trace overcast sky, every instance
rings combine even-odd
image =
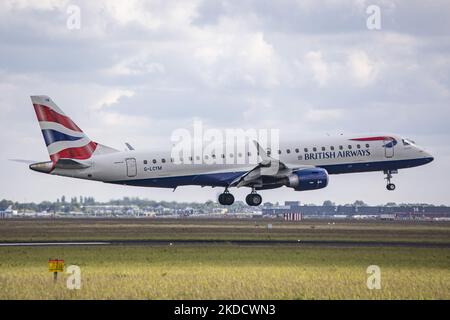
[[[0,197],[20,201],[54,200],[61,196],[93,196],[100,200],[136,196],[157,200],[200,201],[214,199],[221,189],[186,187],[173,190],[117,186],[45,175],[30,171],[26,165],[7,161],[12,158],[48,161],[48,156],[29,97],[34,94],[47,94],[95,141],[121,149],[127,140],[138,150],[167,145],[174,128],[191,128],[194,120],[200,120],[209,128],[273,128],[281,130],[281,137],[304,137],[363,132],[393,132],[409,137],[433,153],[435,161],[429,165],[402,171],[394,179],[398,189],[394,192],[386,191],[382,173],[371,173],[331,176],[329,188],[310,192],[296,192],[286,188],[261,192],[265,201],[298,200],[309,203],[322,203],[326,198],[341,204],[361,199],[371,204],[394,202],[426,202],[450,205],[449,189],[450,177],[450,1],[363,1],[310,0],[250,1],[170,1],[106,0],[102,1],[2,0],[0,4],[0,120],[1,136]],[[381,30],[368,30],[366,9],[370,5],[378,5],[381,11]],[[70,5],[78,6],[81,14],[80,29],[69,29],[67,25]],[[235,192],[237,200],[243,200],[248,189]]]

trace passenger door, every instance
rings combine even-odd
[[[135,177],[137,174],[137,168],[136,159],[134,158],[128,158],[124,161],[126,161],[127,175],[129,177]]]
[[[392,158],[394,155],[394,145],[395,145],[393,140],[389,139],[385,139],[384,141],[385,157],[388,158]]]

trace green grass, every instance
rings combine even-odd
[[[94,247],[0,247],[0,299],[450,299],[450,251],[446,249],[382,248],[328,248],[300,247],[176,246],[159,247],[142,246]],[[81,267],[82,285],[81,290],[68,290],[65,286],[66,275],[61,274],[57,284],[53,283],[52,274],[47,271],[47,262],[49,257],[64,259],[67,265],[74,264]],[[381,268],[382,290],[369,290],[366,286],[366,267],[375,264]]]
[[[75,247],[0,247],[0,299],[450,299],[450,248],[369,247],[309,247],[301,244],[297,246],[253,246],[249,247],[228,245],[190,246],[117,246]],[[268,239],[381,241],[450,243],[450,223],[354,221],[308,221],[296,222],[225,219],[219,220],[91,219],[6,219],[0,221],[0,241],[24,241],[140,239]],[[64,259],[67,265],[75,264],[82,268],[82,290],[68,290],[65,285],[67,275],[61,274],[56,285],[47,269],[48,258]],[[366,270],[369,265],[377,265],[381,268],[382,290],[369,290],[366,286],[367,277]],[[267,223],[272,223],[273,229],[267,230]]]

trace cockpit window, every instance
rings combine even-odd
[[[403,143],[403,145],[407,146],[412,145],[416,144],[415,143],[414,141],[407,139],[402,139]]]

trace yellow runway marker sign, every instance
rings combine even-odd
[[[48,265],[49,272],[57,273],[58,272],[64,272],[64,260],[54,259],[49,259],[48,264]]]

